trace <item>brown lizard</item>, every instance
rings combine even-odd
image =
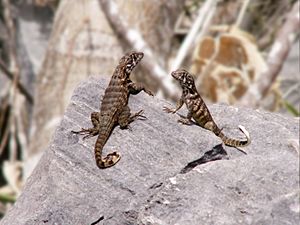
[[[188,113],[187,116],[180,119],[177,121],[183,124],[190,125],[193,123],[192,118],[194,119],[196,123],[202,127],[211,131],[217,136],[221,138],[224,144],[229,146],[236,147],[247,146],[250,142],[250,138],[249,134],[243,126],[239,126],[240,130],[245,134],[247,140],[238,140],[229,138],[224,135],[221,129],[217,126],[212,117],[205,103],[196,89],[193,77],[190,73],[183,69],[178,69],[170,74],[179,82],[181,87],[183,91],[180,99],[177,103],[176,109],[171,109],[164,106],[164,111],[168,113],[174,113],[178,111],[183,105],[185,103],[188,109]]]
[[[153,97],[152,92],[147,89],[141,84],[132,82],[130,79],[130,75],[132,71],[141,60],[144,54],[141,52],[131,52],[124,55],[120,60],[113,74],[109,84],[105,91],[103,99],[100,108],[100,112],[93,112],[91,115],[91,121],[93,125],[93,128],[84,129],[83,127],[80,131],[71,131],[74,133],[81,134],[85,134],[84,139],[99,134],[95,146],[95,157],[97,166],[101,169],[107,168],[113,166],[119,161],[121,156],[118,152],[113,152],[104,157],[102,155],[102,150],[110,135],[113,129],[116,125],[120,125],[121,129],[128,128],[130,123],[139,117],[145,118],[142,114],[143,110],[133,114],[130,113],[130,109],[128,105],[129,94],[137,94],[142,90]]]

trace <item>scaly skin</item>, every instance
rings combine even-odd
[[[82,134],[86,134],[83,139],[99,134],[95,146],[95,157],[97,166],[101,169],[105,169],[114,165],[122,158],[118,152],[113,152],[104,157],[102,155],[102,150],[110,135],[113,129],[116,125],[120,125],[121,129],[125,129],[128,128],[130,123],[139,117],[145,118],[142,114],[143,110],[131,115],[128,105],[129,94],[137,94],[142,90],[153,97],[152,92],[146,89],[142,84],[134,83],[130,80],[130,74],[143,57],[143,52],[129,52],[120,59],[119,64],[115,70],[108,86],[105,91],[99,112],[93,112],[91,115],[91,121],[93,125],[93,128],[84,129],[83,127],[80,131],[72,131],[73,133]]]
[[[180,119],[177,121],[183,124],[190,125],[193,123],[192,118],[194,119],[196,123],[202,127],[211,131],[217,136],[221,138],[224,144],[229,146],[236,147],[241,147],[250,144],[250,138],[248,133],[242,128],[240,128],[245,135],[247,140],[238,140],[229,138],[224,135],[221,129],[217,126],[212,117],[205,103],[197,91],[195,85],[194,80],[191,74],[185,70],[181,69],[172,72],[171,74],[180,84],[182,88],[183,92],[181,97],[177,104],[176,109],[171,109],[164,106],[164,111],[168,113],[176,113],[183,105],[185,103],[189,111],[187,116]]]

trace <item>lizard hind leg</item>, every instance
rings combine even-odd
[[[86,135],[82,137],[84,138],[82,139],[90,138],[88,137],[96,136],[99,132],[99,119],[100,113],[98,112],[95,112],[91,113],[91,121],[93,125],[93,127],[91,128],[81,128],[81,130],[79,131],[73,131],[73,130],[70,132],[77,134]]]
[[[146,117],[141,114],[143,114],[143,110],[140,110],[139,112],[132,114],[130,113],[130,109],[127,105],[123,110],[119,117],[118,122],[122,130],[123,129],[130,128],[129,125],[132,122],[138,118],[142,118],[145,119]]]

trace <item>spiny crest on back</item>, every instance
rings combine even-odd
[[[183,69],[179,69],[174,71],[170,74],[177,80],[178,80],[182,88],[186,88],[190,90],[196,90],[196,89],[193,76],[187,71]]]
[[[144,55],[142,52],[128,52],[130,53],[126,53],[120,60],[119,63],[120,69],[122,69],[128,77],[132,71],[139,62],[140,62]]]

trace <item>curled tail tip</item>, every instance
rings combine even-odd
[[[245,136],[246,138],[246,140],[241,140],[229,138],[221,132],[217,135],[221,138],[225,145],[231,146],[234,147],[244,147],[249,145],[251,141],[251,139],[248,131],[243,126],[239,125],[239,128]]]
[[[109,153],[108,155],[103,158],[100,155],[100,158],[97,154],[96,157],[96,163],[98,167],[98,168],[103,169],[105,169],[113,166],[120,160],[121,156],[118,152],[112,152],[114,153]]]
[[[251,142],[250,134],[249,133],[244,126],[240,125],[238,126],[239,128],[246,137],[247,140],[245,145],[242,146],[246,146],[250,144]]]

